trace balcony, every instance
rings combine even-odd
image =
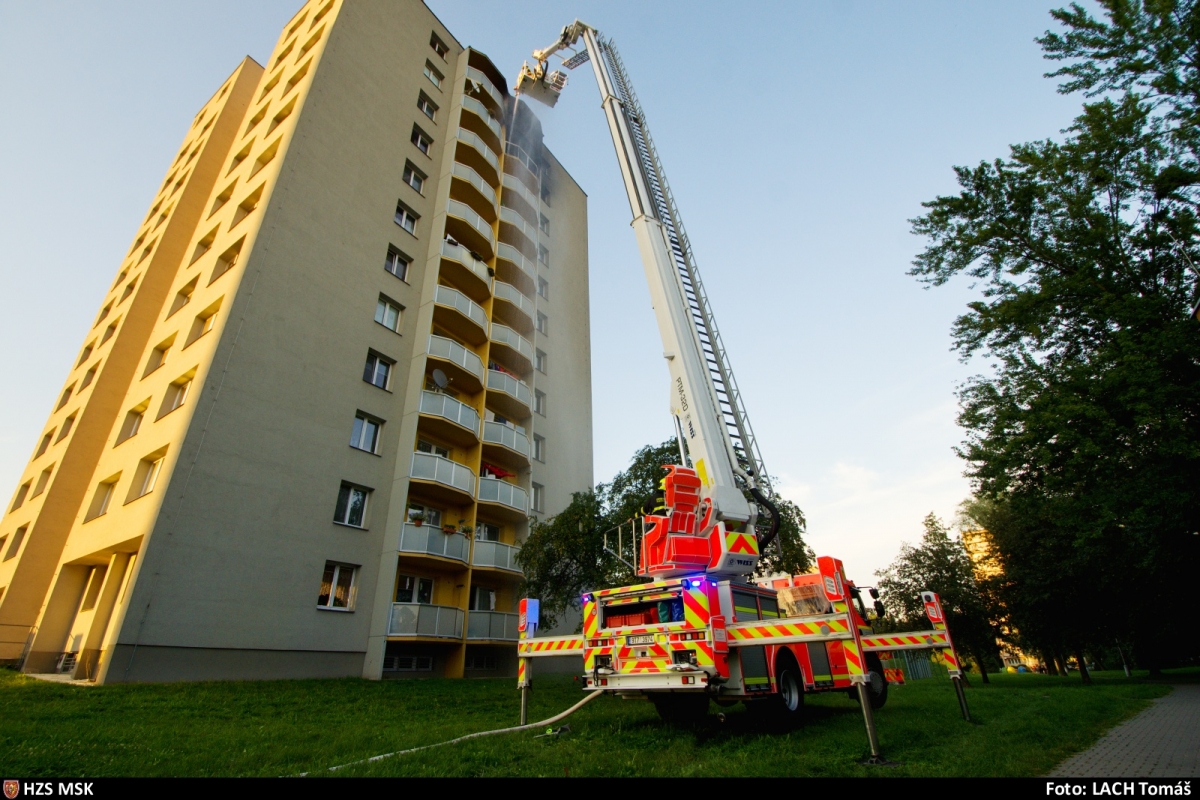
[[[429,453],[414,452],[410,475],[412,482],[420,482],[420,493],[435,501],[456,505],[465,505],[471,502],[475,487],[475,476],[470,469],[449,459]]]
[[[468,618],[467,629],[467,640],[518,641],[518,614],[489,611],[471,611]]]
[[[448,534],[436,527],[407,523],[402,526],[399,548],[399,553],[423,555],[449,559],[465,563],[467,562],[470,545],[468,538],[463,533],[454,533]]]
[[[527,221],[516,210],[501,205],[499,218],[501,223],[500,231],[502,240],[513,245],[530,259],[537,257],[538,229]]]
[[[487,376],[488,399],[490,404],[506,417],[512,419],[524,419],[530,416],[531,410],[531,393],[529,387],[523,382],[501,371],[489,369]]]
[[[520,521],[525,519],[528,514],[527,496],[525,490],[518,486],[499,479],[480,477],[477,497],[480,503],[488,503],[492,513],[500,516],[510,521]]]
[[[474,90],[476,84],[482,87],[482,90],[493,100],[498,110],[504,108],[504,95],[493,85],[492,80],[481,71],[473,67],[468,66],[466,73],[467,78],[471,81],[467,86]]]
[[[480,357],[457,342],[442,336],[430,334],[427,350],[428,357],[437,361],[437,366],[447,373],[453,387],[457,390],[473,394],[483,390],[484,366]]]
[[[500,124],[490,109],[477,99],[465,93],[462,102],[463,108],[477,117],[480,123],[496,137],[497,141],[502,140],[503,136]]]
[[[475,252],[481,254],[487,261],[492,255],[495,248],[495,238],[490,224],[468,205],[457,200],[447,200],[447,216],[445,226],[446,233],[465,245]]]
[[[472,567],[502,570],[521,574],[523,570],[517,565],[516,557],[520,550],[519,547],[498,542],[476,540],[471,556]]]
[[[463,610],[455,607],[402,603],[393,603],[389,619],[388,636],[401,637],[418,637],[452,639],[462,639],[464,614]]]
[[[515,286],[496,279],[493,289],[494,296],[496,301],[493,305],[493,316],[527,336],[532,335],[534,328],[534,321],[535,309],[533,300],[523,294]]]
[[[518,196],[535,212],[539,212],[540,204],[538,197],[520,180],[506,172],[502,177],[502,187],[504,193],[511,193]]]
[[[518,469],[529,466],[530,444],[526,435],[507,425],[491,421],[484,421],[481,433],[484,460],[503,466]]]
[[[484,309],[458,290],[444,285],[438,285],[435,290],[433,318],[435,324],[462,340],[477,346],[482,344],[487,338],[488,319]]]
[[[493,345],[490,351],[491,357],[504,366],[515,372],[523,374],[530,372],[534,356],[534,349],[532,344],[513,329],[501,324],[493,322],[491,328],[490,337]]]
[[[533,259],[527,257],[510,244],[499,243],[497,247],[497,263],[496,270],[498,279],[513,285],[526,296],[532,296],[536,290],[537,270]]]
[[[476,257],[466,247],[443,240],[441,248],[441,273],[477,302],[486,300],[490,293],[491,280],[487,265]]]
[[[455,161],[452,165],[453,180],[450,187],[450,198],[466,203],[490,223],[496,221],[498,197],[495,189],[482,178],[474,169]]]
[[[460,127],[456,133],[457,140],[454,157],[457,162],[470,166],[486,179],[493,187],[499,186],[500,178],[499,158],[490,145],[480,136],[474,132]]]
[[[541,167],[532,157],[528,152],[518,145],[512,142],[507,142],[505,148],[506,161],[509,163],[518,163],[534,178],[536,183],[540,183],[541,177]]]
[[[470,447],[476,443],[480,419],[478,411],[448,395],[436,392],[422,391],[419,407],[421,417],[420,426],[434,434],[459,446]]]

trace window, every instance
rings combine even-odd
[[[151,353],[142,377],[144,378],[155,371],[165,363],[170,349],[173,345],[176,336],[173,334],[154,348]]]
[[[215,328],[215,321],[223,300],[223,296],[200,312],[195,318],[185,344],[185,348]]]
[[[234,156],[227,174],[231,173],[234,170],[249,157],[253,144],[253,140],[250,141]],[[272,83],[277,82],[278,78]]]
[[[412,143],[424,154],[428,156],[432,145],[432,139],[418,127],[414,125],[411,137]]]
[[[210,285],[236,265],[245,239],[244,236],[227,249],[218,259],[208,283]]]
[[[538,332],[544,335],[548,333],[548,318],[543,312],[537,312],[536,321],[536,327]]]
[[[283,94],[285,96],[293,90],[306,75],[312,62],[311,58],[293,74],[285,86]]]
[[[433,64],[427,60],[423,73],[436,87],[440,88],[444,77],[433,65]]]
[[[544,233],[549,234],[549,221],[547,217],[543,214],[539,214],[539,229]]]
[[[158,416],[160,418],[182,406],[186,400],[189,393],[192,382],[192,376],[185,376],[172,383],[168,388],[166,393]]]
[[[538,244],[538,260],[543,266],[549,267],[549,251],[544,245]]]
[[[4,562],[10,560],[16,556],[28,530],[28,524],[17,529],[12,541],[3,557]]]
[[[22,506],[28,494],[32,484],[32,481],[28,481],[21,485],[18,490],[12,506],[10,508],[10,512],[16,510]]]
[[[74,412],[64,420],[59,434],[56,440],[56,443],[62,440],[68,436],[72,428],[76,418],[76,414]]]
[[[269,135],[290,116],[294,109],[296,101],[294,97],[290,102],[279,111],[273,118],[267,130],[266,135]]]
[[[356,577],[358,566],[326,561],[317,607],[321,609],[349,611],[353,610],[356,591]]]
[[[412,260],[394,247],[389,246],[388,252],[385,261],[385,270],[402,280],[407,280],[407,274]]]
[[[479,586],[472,586],[470,591],[469,602],[469,611],[496,611],[496,591],[490,588]]]
[[[438,56],[445,60],[449,48],[438,38],[436,34],[431,34],[430,46]]]
[[[54,465],[50,465],[41,472],[38,478],[33,490],[30,495],[31,498],[36,497],[43,493],[47,487],[54,469]]]
[[[535,350],[535,369],[541,373],[545,374],[547,370],[547,356],[545,352],[540,350]]]
[[[49,432],[47,432],[41,440],[33,458],[37,458],[44,454],[51,444],[54,431],[53,429]]]
[[[360,411],[355,417],[350,445],[355,448],[371,453],[376,453],[379,441],[379,435],[382,422],[367,415]]]
[[[402,307],[392,300],[384,295],[380,295],[377,302],[377,306],[374,318],[376,322],[393,331],[399,333],[401,318]]]
[[[257,208],[262,196],[263,190],[263,185],[260,185],[249,195],[241,202],[235,211],[230,225],[230,229],[236,226],[251,213]]]
[[[325,5],[318,13],[310,24],[309,27],[310,30],[318,24],[329,12],[332,9],[333,3],[331,2]]]
[[[102,320],[106,318],[111,311],[114,303],[110,302],[101,311],[94,326],[98,325]]]
[[[404,575],[398,575],[394,602],[403,603],[432,604],[434,582],[433,578]]]
[[[232,196],[237,182],[235,178],[235,181],[231,183],[217,195],[211,208],[209,214],[209,218],[216,213],[228,203]],[[211,241],[207,244],[211,245]],[[215,235],[215,228],[213,232]]]
[[[407,519],[410,523],[414,522],[419,518],[423,524],[427,523],[432,527],[437,528],[441,528],[442,512],[440,509],[419,505],[421,504],[409,503],[407,511]]]
[[[208,232],[203,238],[198,241],[191,258],[189,266],[197,261],[210,250],[215,240],[219,227],[219,225]]]
[[[81,382],[80,387],[81,391],[89,385],[94,379],[99,366],[98,364],[91,367],[85,374]]]
[[[535,390],[534,395],[534,411],[542,416],[546,416],[546,410],[547,402],[545,393],[539,390]]]
[[[343,483],[340,488],[335,509],[334,523],[360,528],[364,527],[364,522],[368,496],[371,490],[363,487],[347,483]]]
[[[142,459],[135,474],[131,494],[130,501],[146,495],[154,490],[165,459],[165,453],[157,452]]]
[[[118,302],[118,306],[133,294],[138,282],[137,276],[126,285],[126,286]]]
[[[499,541],[501,530],[500,526],[492,523],[484,522],[479,522],[476,527],[475,534],[476,541]]]
[[[119,444],[137,434],[144,419],[145,412],[149,406],[149,399],[148,399],[128,412],[119,432],[116,443]]]
[[[60,410],[69,402],[75,387],[74,383],[65,389],[54,411]]]
[[[288,31],[287,37],[292,36],[300,27],[307,18],[307,12],[294,23]]]
[[[545,512],[544,501],[544,487],[536,483],[532,483],[532,509],[537,512]]]
[[[539,296],[545,299],[549,299],[548,297],[549,285],[548,281],[542,278],[538,278],[537,291]]]
[[[273,143],[264,150],[256,160],[248,176],[252,177],[264,168],[273,160],[278,151],[280,142],[278,138]]]
[[[417,192],[422,193],[426,176],[414,167],[411,162],[407,162],[403,174],[403,181]]]
[[[471,654],[466,657],[465,666],[465,670],[476,671],[493,671],[498,669],[498,660],[496,656],[483,654]]]
[[[91,355],[94,349],[95,341],[92,342],[87,344],[77,362],[77,366],[82,365]]]
[[[545,462],[546,458],[545,443],[545,438],[535,434],[533,438],[533,458],[538,461]]]
[[[277,68],[290,53],[294,49],[295,41],[293,38],[285,48],[276,58],[274,62],[274,68]],[[258,118],[261,119],[261,113]]]
[[[198,281],[198,275],[178,291],[169,310],[167,317],[168,318],[189,303],[196,288]]]
[[[396,210],[394,219],[396,223],[411,234],[415,235],[415,229],[417,221],[420,218],[413,211],[402,204],[398,204]]]
[[[297,59],[304,57],[319,41],[325,29],[322,28],[309,39],[301,49],[297,57]],[[318,20],[315,18],[313,25],[315,25]]]
[[[388,671],[427,672],[433,670],[433,656],[424,656],[402,655],[400,656],[385,656],[383,670]]]
[[[119,320],[112,322],[106,329],[105,332],[101,338],[101,344],[105,343],[110,338],[114,335],[118,326]]]
[[[394,362],[372,351],[367,355],[363,376],[363,380],[382,389],[388,389],[392,369]]]
[[[450,450],[443,446],[424,440],[418,440],[417,447],[417,451],[434,455],[449,459],[450,457]]]
[[[428,97],[421,93],[417,102],[418,107],[430,120],[434,120],[438,108]]]

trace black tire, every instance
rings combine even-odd
[[[775,697],[777,710],[780,717],[790,723],[797,723],[802,719],[804,711],[804,684],[802,674],[794,659],[789,654],[778,659],[776,669],[776,693]]]
[[[673,725],[691,725],[699,723],[707,716],[709,701],[709,696],[705,692],[650,693],[650,698],[657,712],[662,720]]]
[[[865,661],[868,672],[868,681],[867,686],[871,707],[876,710],[880,709],[885,705],[888,695],[888,683],[885,678],[883,666],[879,657],[873,653],[867,653]],[[856,701],[858,698],[857,690],[853,690],[852,696]]]

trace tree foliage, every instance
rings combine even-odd
[[[1197,116],[1200,19],[1195,2],[1104,0],[1107,21],[1096,21],[1078,4],[1052,13],[1067,30],[1040,38],[1047,58],[1068,62],[1051,76],[1067,78],[1060,90],[1093,96],[1059,142],[1047,140],[1013,146],[1008,158],[956,169],[960,192],[928,202],[912,229],[928,241],[910,273],[933,287],[963,275],[973,280],[981,295],[953,325],[953,344],[963,357],[986,356],[992,369],[961,387],[959,422],[967,432],[960,453],[984,503],[975,510],[993,539],[1005,572],[1004,601],[1020,634],[1048,653],[1074,653],[1118,640],[1135,641],[1146,662],[1168,650],[1169,622],[1147,620],[1142,608],[1162,606],[1195,571],[1200,554],[1200,327],[1189,315],[1197,300]],[[1122,602],[1134,586],[1142,603]]]
[[[526,577],[522,589],[527,596],[540,598],[543,627],[553,627],[565,611],[579,608],[580,596],[587,591],[637,583],[642,580],[623,562],[604,550],[605,533],[610,532],[610,548],[616,549],[614,531],[622,525],[627,549],[630,541],[630,523],[640,516],[645,502],[656,490],[664,474],[663,465],[681,463],[677,441],[670,439],[657,446],[645,446],[636,452],[628,468],[615,476],[611,482],[598,484],[594,490],[575,493],[568,507],[554,517],[532,521],[529,535],[517,557]],[[780,499],[781,522],[777,546],[773,544],[760,562],[760,567],[769,570],[789,570],[799,574],[807,571],[816,559],[802,539],[806,518],[794,503]]]

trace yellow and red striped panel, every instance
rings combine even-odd
[[[585,641],[582,636],[573,636],[571,637],[549,637],[542,639],[533,639],[523,640],[518,643],[518,655],[531,654],[560,654],[564,655],[582,652],[585,646]]]

